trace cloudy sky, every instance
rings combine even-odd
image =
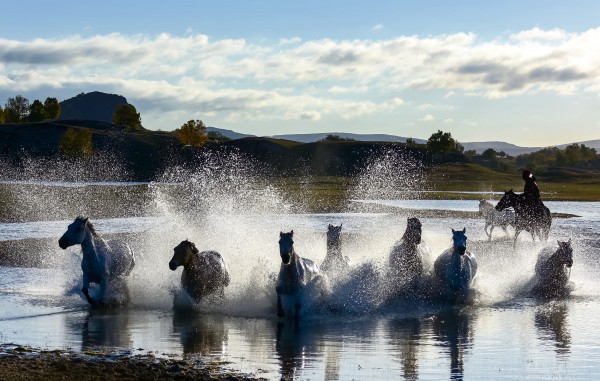
[[[460,142],[503,141],[525,146],[543,146],[600,139],[600,1],[459,1],[256,1],[105,1],[19,0],[2,4],[0,15],[0,104],[20,93],[31,101],[51,96],[64,100],[83,92],[101,91],[125,96],[141,114],[144,127],[171,131],[191,119],[201,119],[208,125],[256,135],[323,132],[384,133],[425,139],[438,130],[448,131]]]

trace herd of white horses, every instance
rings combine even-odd
[[[451,231],[453,245],[437,256],[432,265],[426,262],[430,256],[429,248],[422,240],[422,225],[419,218],[407,218],[406,230],[403,235],[391,248],[386,268],[381,271],[390,295],[425,295],[454,303],[467,303],[473,299],[473,281],[477,273],[477,261],[475,255],[468,250],[466,228]],[[364,277],[364,273],[352,270],[360,268],[342,253],[342,227],[329,224],[327,230],[327,253],[320,266],[312,260],[301,257],[294,249],[293,231],[280,233],[279,238],[280,269],[272,284],[276,295],[276,312],[278,317],[298,318],[304,313],[307,294],[316,299],[325,297],[331,290],[331,284],[345,277]],[[134,267],[135,263],[134,253],[126,243],[118,240],[105,240],[101,238],[88,218],[77,217],[58,241],[61,249],[80,244],[83,254],[81,264],[83,275],[82,293],[91,305],[104,305],[106,289],[113,283],[124,282]],[[225,289],[230,283],[230,276],[224,258],[217,251],[199,251],[193,242],[186,240],[178,244],[168,265],[174,271],[182,265],[181,288],[196,304],[210,296],[225,298]],[[568,282],[573,261],[573,252],[570,241],[558,241],[558,247],[548,246],[540,251],[535,269],[535,285],[533,289],[536,294],[547,297],[563,295]],[[511,210],[498,211],[491,203],[482,200],[479,207],[481,216],[486,220],[484,229],[491,241],[494,227],[499,226],[508,234],[507,226],[515,227],[515,213]],[[94,283],[98,290],[93,297],[90,293],[90,283]]]

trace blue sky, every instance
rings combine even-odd
[[[0,14],[0,104],[20,93],[31,101],[53,96],[63,101],[82,92],[101,91],[123,95],[140,111],[145,128],[174,130],[190,119],[201,119],[208,125],[256,135],[322,132],[385,133],[425,139],[438,130],[448,131],[460,142],[499,140],[526,146],[541,146],[600,139],[600,1],[507,1],[485,2],[459,1],[308,1],[296,2],[274,1],[101,1],[37,1],[6,2]]]

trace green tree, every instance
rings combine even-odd
[[[17,95],[14,99],[9,97],[5,105],[5,119],[7,123],[20,123],[25,121],[28,116],[29,112],[29,100],[21,95]]]
[[[141,129],[141,117],[133,105],[129,104],[125,104],[117,106],[113,115],[113,124],[117,125],[127,130],[131,130],[133,131]]]
[[[183,124],[180,128],[175,130],[175,134],[180,142],[185,145],[190,145],[196,147],[201,147],[205,144],[207,140],[206,127],[204,123],[200,120],[190,120]]]
[[[407,138],[405,143],[412,146],[417,145],[417,143],[415,139],[411,138]]]
[[[92,133],[90,129],[84,128],[75,129],[73,128],[69,128],[64,133],[59,143],[59,151],[64,155],[70,157],[87,159],[91,156],[93,148],[92,143]]]
[[[208,132],[207,133],[207,138],[216,141],[227,141],[232,140],[221,133],[216,131],[210,131]]]
[[[427,142],[427,146],[430,151],[435,154],[461,153],[464,151],[464,147],[460,144],[453,138],[449,132],[442,132],[441,130],[437,130],[439,131],[431,135]]]
[[[494,149],[490,148],[487,149],[482,152],[482,157],[487,160],[496,160],[497,158],[497,153]]]
[[[60,104],[57,99],[58,98],[51,97],[47,97],[44,103],[44,107],[46,115],[46,119],[53,120],[57,119],[60,116],[61,112],[61,108]]]
[[[319,141],[355,141],[354,139],[350,138],[345,138],[340,136],[336,134],[329,134]]]
[[[44,106],[41,101],[40,101],[36,99],[31,104],[29,108],[29,114],[27,120],[31,122],[40,122],[46,119],[46,114]]]
[[[0,106],[0,123],[5,123],[5,113],[4,109]]]

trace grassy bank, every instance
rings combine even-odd
[[[434,199],[477,200],[484,198],[498,200],[500,196],[491,192],[502,192],[509,189],[521,192],[524,186],[519,173],[511,173],[495,171],[476,164],[459,163],[438,166],[427,170],[423,175],[426,180],[423,190],[428,192],[404,194],[403,189],[396,190],[399,197]],[[352,198],[359,196],[353,192],[358,182],[357,178],[337,177],[318,177],[314,178],[273,178],[272,183],[291,203],[295,203],[304,211],[320,212],[357,211],[365,207],[348,201]],[[600,176],[593,173],[570,172],[549,176],[539,175],[537,181],[542,193],[543,201],[600,201]],[[467,193],[461,192],[489,192],[489,194]]]

